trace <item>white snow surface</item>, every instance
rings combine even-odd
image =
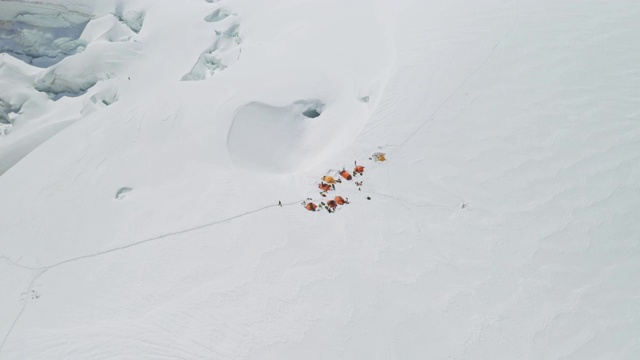
[[[639,359],[640,349],[640,3],[632,0],[593,1],[457,0],[446,1],[352,0],[16,1],[0,1],[0,149],[0,359]],[[321,177],[356,162],[366,167],[361,192],[350,182],[339,183],[336,192],[352,202],[334,213],[306,211],[300,203],[308,197],[320,202],[317,185]],[[368,160],[375,151],[386,152],[386,163]],[[52,60],[31,64],[21,53]]]

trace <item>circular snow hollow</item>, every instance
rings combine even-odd
[[[296,169],[315,152],[308,140],[313,129],[318,122],[325,105],[320,100],[301,100],[287,106],[277,107],[258,102],[249,103],[240,108],[235,117],[228,136],[227,143],[229,153],[232,160],[235,164],[249,170],[273,173],[286,173]]]

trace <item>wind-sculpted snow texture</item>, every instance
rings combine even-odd
[[[176,358],[198,359],[640,359],[640,244],[640,44],[640,4],[630,0],[602,2],[505,0],[429,2],[404,0],[278,1],[245,0],[0,2],[0,224],[0,359]],[[330,193],[350,200],[335,213],[306,211],[302,201],[325,201],[317,186],[322,177],[356,165],[366,166],[365,175],[338,184]],[[385,152],[386,162],[367,160],[375,152]]]

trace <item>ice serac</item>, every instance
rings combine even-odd
[[[50,2],[39,3],[6,1],[0,3],[0,20],[2,31],[0,35],[0,117],[0,133],[3,138],[0,144],[0,174],[6,172],[33,150],[81,118],[86,118],[97,109],[110,105],[118,98],[115,83],[121,81],[124,74],[116,75],[124,62],[134,54],[133,48],[137,34],[115,18],[114,9],[93,14],[87,4]],[[66,47],[71,43],[83,45],[73,49]],[[126,14],[138,12],[128,9]],[[95,106],[99,98],[100,104]]]
[[[84,28],[90,19],[90,14],[85,14],[54,3],[34,3],[15,1],[1,1],[0,6],[0,53],[8,53],[35,66],[42,67],[48,67],[75,53],[84,49],[86,43],[79,38]]]

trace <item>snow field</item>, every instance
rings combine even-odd
[[[93,16],[79,36],[87,48],[43,69],[0,53],[0,114],[12,127],[0,140],[0,359],[114,358],[351,359],[635,359],[640,354],[638,312],[640,308],[638,226],[640,54],[637,43],[640,9],[634,1],[593,2],[455,1],[437,4],[408,1],[188,1],[178,2],[133,1],[122,7],[111,1],[84,2],[77,10]],[[366,166],[363,190],[344,182],[336,193],[352,201],[334,214],[307,212],[299,202],[318,193],[317,182],[326,172],[352,166],[354,159]],[[387,152],[388,162],[374,164],[366,159],[375,151]]]

